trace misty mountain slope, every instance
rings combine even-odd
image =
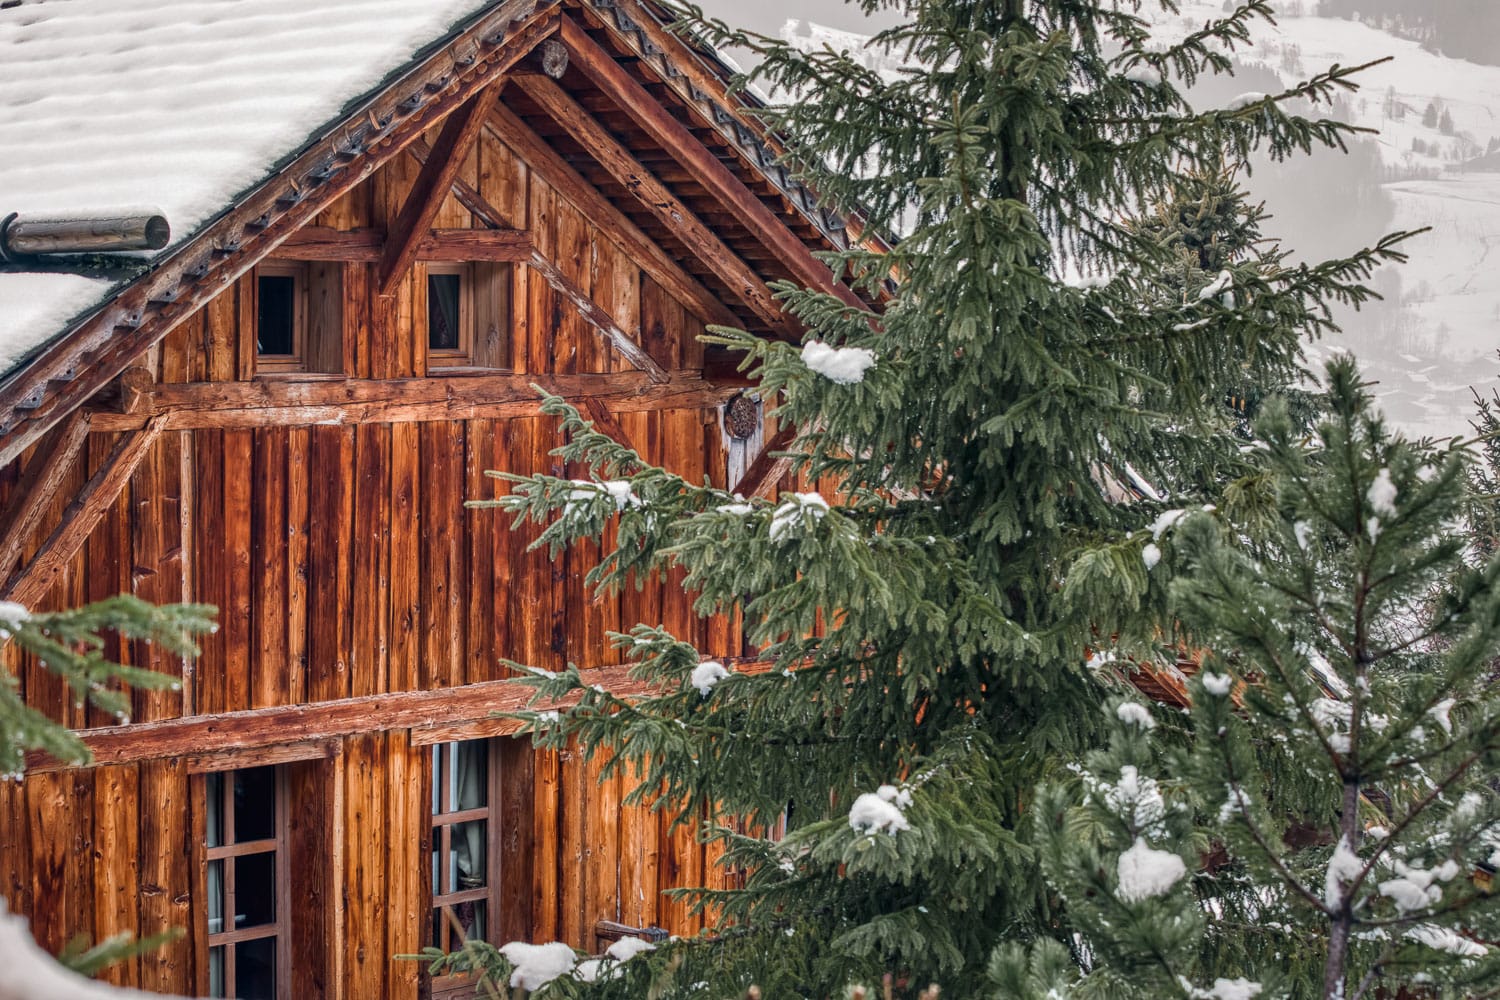
[[[1190,95],[1196,105],[1220,104],[1248,91],[1273,92],[1336,64],[1351,65],[1392,57],[1361,74],[1362,89],[1337,103],[1331,114],[1379,132],[1347,155],[1326,152],[1280,165],[1256,163],[1248,185],[1274,216],[1264,229],[1305,259],[1342,255],[1393,230],[1432,227],[1433,231],[1409,242],[1410,262],[1379,274],[1376,284],[1388,301],[1340,318],[1346,333],[1309,349],[1314,362],[1332,349],[1347,348],[1358,355],[1391,417],[1415,433],[1443,435],[1465,432],[1471,410],[1468,385],[1486,391],[1500,380],[1500,180],[1500,67],[1445,57],[1371,25],[1331,17],[1295,16],[1315,4],[1290,2],[1276,25],[1257,24],[1250,45],[1236,50],[1237,76],[1206,81]],[[788,20],[781,34],[801,47],[862,51],[864,36],[800,20]],[[1183,0],[1180,14],[1156,17],[1158,38],[1164,45],[1224,13],[1220,0]],[[866,50],[861,61],[888,76],[900,72],[899,60]]]

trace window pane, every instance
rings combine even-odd
[[[273,765],[234,772],[234,838],[237,843],[273,838],[275,834],[275,770]]]
[[[235,997],[239,1000],[276,1000],[276,958],[274,938],[263,938],[239,943],[236,947]]]
[[[486,822],[481,820],[456,824],[452,827],[451,882],[451,892],[483,887],[486,883]]]
[[[262,275],[258,277],[257,340],[258,353],[264,355],[292,355],[295,350],[294,336],[296,280],[291,275]]]
[[[218,946],[209,949],[209,996],[221,998],[226,996],[224,977],[225,946]]]
[[[433,829],[432,838],[431,864],[432,870],[432,892],[434,896],[443,894],[440,878],[441,874],[440,847],[442,827]]]
[[[275,882],[276,878],[275,853],[268,852],[241,856],[233,859],[235,866],[235,930],[275,923]]]
[[[432,797],[431,810],[434,815],[442,812],[441,792],[445,778],[445,758],[449,744],[435,744],[432,749]]]
[[[209,848],[223,846],[223,776],[218,773],[209,773],[206,782],[206,843]]]
[[[486,939],[487,921],[486,901],[480,900],[439,906],[433,910],[432,939],[433,944],[447,952],[459,947],[464,940],[482,940]]]
[[[464,929],[464,940],[484,940],[486,935],[486,906],[485,901],[480,900],[455,904],[451,907],[459,925]]]
[[[430,350],[458,350],[460,346],[459,328],[460,314],[461,276],[456,274],[428,274],[428,345]]]
[[[484,807],[487,803],[487,780],[488,746],[485,740],[477,740],[456,744],[456,761],[452,771],[453,788],[450,808],[455,811]]]
[[[212,860],[207,863],[208,928],[209,934],[219,934],[225,930],[223,916],[224,911],[223,888],[224,860]]]

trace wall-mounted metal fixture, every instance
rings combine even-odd
[[[170,227],[166,218],[155,214],[94,218],[50,219],[13,213],[0,220],[0,261],[17,262],[32,257],[55,254],[90,254],[142,250],[157,250],[166,246],[170,239]]]

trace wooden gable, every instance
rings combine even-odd
[[[598,780],[599,765],[509,740],[496,713],[524,700],[502,658],[553,669],[572,661],[617,692],[634,690],[607,632],[658,621],[717,659],[748,658],[734,622],[697,619],[678,577],[602,598],[583,585],[598,551],[527,552],[535,530],[509,531],[495,512],[467,510],[463,501],[495,495],[486,469],[576,475],[548,453],[560,442],[555,421],[537,415],[536,383],[567,398],[649,460],[691,478],[770,495],[787,471],[767,453],[787,440],[759,420],[748,439],[726,433],[720,408],[744,386],[720,379],[698,336],[710,322],[791,334],[765,286],[778,277],[831,281],[811,251],[832,246],[821,215],[785,175],[769,174],[741,119],[716,120],[733,103],[691,54],[632,0],[563,4],[502,3],[348,119],[0,388],[0,508],[18,513],[0,532],[0,593],[52,608],[130,591],[152,601],[201,600],[220,607],[220,627],[190,664],[140,644],[110,655],[179,676],[181,690],[137,694],[128,725],[76,706],[39,665],[0,651],[32,705],[80,730],[98,758],[90,769],[37,759],[25,782],[0,787],[0,890],[52,949],[74,935],[187,928],[188,937],[108,973],[117,982],[199,995],[209,988],[217,939],[208,929],[210,776],[250,767],[275,768],[289,874],[280,889],[307,901],[285,940],[290,996],[416,996],[427,989],[416,965],[391,959],[422,947],[432,926],[431,854],[443,844],[430,807],[435,746],[497,738],[493,858],[505,874],[490,934],[593,946],[599,920],[692,934],[703,922],[659,891],[716,878],[713,854],[668,817],[619,807],[627,782]],[[484,350],[444,365],[428,353],[429,274],[450,265],[492,267],[489,298],[468,308]],[[306,277],[301,361],[267,357],[257,346],[259,280],[280,268]]]

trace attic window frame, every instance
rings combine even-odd
[[[476,324],[474,310],[475,272],[473,262],[431,262],[426,264],[423,279],[426,284],[427,300],[427,313],[423,324],[427,353],[428,366],[432,368],[453,368],[473,366],[475,331]],[[432,346],[431,315],[431,278],[438,275],[451,275],[459,277],[458,313],[457,322],[458,344],[457,348],[437,349]]]
[[[308,310],[309,268],[305,262],[266,260],[256,266],[252,286],[255,297],[256,341],[255,370],[257,374],[274,373],[300,373],[306,371]],[[261,277],[289,277],[293,279],[292,354],[261,354],[259,347],[259,331],[260,281]]]

